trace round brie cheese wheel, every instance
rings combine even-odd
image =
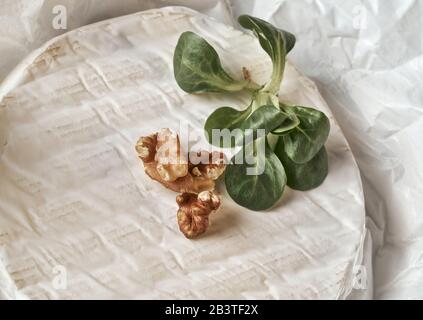
[[[179,230],[176,218],[176,194],[151,179],[145,174],[134,148],[139,137],[166,128],[188,135],[192,149],[210,148],[203,134],[204,122],[210,113],[222,105],[243,108],[250,102],[247,93],[194,95],[183,92],[174,80],[172,62],[174,49],[181,33],[188,30],[198,33],[214,46],[226,70],[235,78],[242,78],[241,68],[247,67],[256,83],[264,83],[271,74],[271,62],[255,37],[186,8],[169,7],[137,13],[86,26],[53,39],[27,57],[9,76],[1,86],[0,133],[0,297],[7,298],[51,299],[125,298],[144,299],[298,299],[303,298],[326,299],[345,298],[353,288],[355,272],[360,263],[364,234],[364,204],[359,171],[343,134],[313,82],[303,76],[288,61],[280,93],[280,100],[321,109],[330,118],[331,132],[326,145],[329,157],[329,175],[321,186],[308,192],[293,191],[287,187],[280,202],[270,210],[256,213],[239,206],[228,196],[222,182],[217,185],[223,202],[222,209],[211,216],[211,225],[205,234],[196,240],[187,240]]]

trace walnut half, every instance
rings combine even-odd
[[[180,230],[187,238],[191,239],[197,237],[206,231],[209,225],[209,215],[220,207],[220,200],[217,195],[210,191],[204,191],[198,194],[184,193],[177,196],[176,201],[179,206],[179,209],[177,213],[177,218]]]
[[[224,171],[226,167],[223,155],[223,153],[217,152],[210,153],[205,150],[190,156],[200,158],[201,161],[194,164],[188,161],[186,155],[182,152],[178,135],[167,129],[163,129],[156,133],[145,137],[141,137],[138,141],[135,148],[139,157],[143,162],[146,174],[166,187],[176,192],[185,193],[197,193],[214,190],[215,186],[215,181]]]
[[[159,132],[146,137],[141,137],[138,141],[135,148],[140,158],[145,164],[147,173],[155,180],[159,179],[166,182],[172,182],[188,174],[188,161],[180,149],[179,136],[168,129],[162,129]]]

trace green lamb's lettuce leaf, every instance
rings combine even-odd
[[[244,138],[248,140],[248,136],[252,135],[253,140],[258,139],[257,130],[262,129],[265,135],[269,134],[273,130],[278,127],[288,119],[287,115],[280,110],[272,105],[266,105],[262,106],[253,112],[246,120],[242,122],[240,128],[244,133]],[[244,141],[240,141],[239,140],[238,145]]]
[[[297,126],[282,136],[285,151],[291,160],[297,163],[304,163],[310,161],[317,153],[322,148],[328,137],[330,129],[330,125],[329,120],[324,113],[313,108],[298,106],[285,106],[286,110],[295,114],[300,122]]]
[[[292,189],[304,191],[318,187],[325,179],[328,173],[328,159],[326,150],[324,146],[322,147],[312,159],[305,163],[301,164],[296,163],[289,158],[285,151],[283,141],[280,137],[274,151],[277,156],[281,161],[285,169],[287,180],[287,185]]]
[[[225,106],[215,110],[207,119],[204,127],[206,136],[210,144],[220,147],[228,148],[236,146],[236,140],[239,139],[237,136],[233,136],[228,140],[220,137],[220,133],[224,132],[223,130],[227,129],[226,133],[227,132],[236,134],[235,129],[239,129],[245,119],[247,119],[251,115],[252,109],[251,105],[244,110],[237,110],[233,108]]]
[[[287,108],[284,104],[280,103],[279,102],[279,106],[281,110],[286,116],[286,117],[285,121],[281,123],[278,127],[272,130],[272,134],[277,135],[283,135],[296,127],[300,124],[300,120],[292,109]]]
[[[294,47],[296,40],[294,35],[286,31],[278,29],[271,24],[263,20],[247,15],[242,15],[237,19],[241,26],[254,32],[259,41],[262,48],[264,49],[271,59],[273,64],[273,69],[271,79],[262,90],[271,92],[272,93],[278,93],[283,76],[286,54]]]
[[[280,126],[287,118],[286,114],[272,105],[262,106],[253,112],[251,104],[247,109],[240,111],[230,107],[222,107],[213,112],[208,118],[205,125],[205,133],[210,144],[221,147],[232,147],[253,141],[259,137],[258,130],[262,129],[262,133],[266,135],[276,128]]]
[[[222,66],[218,55],[214,48],[203,38],[192,32],[187,31],[181,34],[175,49],[173,60],[174,74],[176,80],[181,89],[189,93],[220,92],[232,92],[239,91],[252,85],[249,80],[235,80],[225,72]]]
[[[225,182],[227,191],[233,200],[240,205],[254,211],[266,210],[275,205],[282,195],[286,184],[286,177],[284,168],[278,158],[266,142],[263,154],[257,151],[254,160],[249,163],[245,161],[245,157],[252,145],[246,146],[236,155],[231,160],[233,164],[228,165],[225,175]],[[240,157],[240,153],[244,157],[244,161],[237,163],[236,159]],[[259,141],[264,142],[259,138],[254,144]]]

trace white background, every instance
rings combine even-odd
[[[360,168],[366,200],[367,222],[368,232],[364,259],[371,281],[369,290],[354,293],[352,298],[403,299],[423,298],[423,59],[423,36],[421,25],[423,17],[423,1],[415,0],[349,0],[345,1],[325,0],[232,0],[180,1],[94,0],[0,0],[0,81],[11,71],[16,64],[30,52],[52,37],[83,25],[113,17],[151,8],[169,5],[184,5],[208,14],[223,22],[236,25],[236,17],[242,13],[248,13],[265,19],[280,27],[293,32],[297,37],[297,44],[290,57],[300,70],[316,82],[342,128]],[[54,15],[52,9],[57,5],[64,5],[67,12],[67,30],[55,30],[52,25]]]

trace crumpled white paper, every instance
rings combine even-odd
[[[369,275],[374,274],[374,296],[370,285],[370,290],[357,292],[355,297],[374,298],[422,298],[423,268],[422,256],[423,248],[422,184],[423,166],[420,160],[423,152],[423,136],[421,126],[423,98],[422,92],[423,74],[422,36],[420,21],[423,15],[422,3],[415,0],[404,1],[386,0],[341,2],[332,0],[319,1],[269,0],[265,2],[256,0],[208,1],[146,1],[124,0],[119,1],[89,0],[83,2],[46,0],[31,1],[19,0],[4,0],[0,9],[0,79],[4,78],[7,74],[25,55],[48,39],[67,30],[55,30],[51,27],[52,7],[57,4],[64,4],[68,10],[69,29],[110,17],[164,5],[183,4],[211,15],[227,23],[232,21],[230,11],[236,16],[241,13],[249,13],[265,19],[296,34],[298,42],[289,58],[307,75],[314,79],[340,124],[351,146],[361,171],[366,200],[368,233],[365,256]]]
[[[374,297],[380,299],[423,299],[423,178],[423,131],[422,127],[423,103],[423,36],[420,31],[423,14],[422,1],[350,1],[346,2],[309,0],[311,1],[268,1],[266,6],[259,5],[257,1],[233,1],[234,14],[250,12],[294,33],[298,40],[295,49],[290,56],[303,72],[316,81],[324,97],[331,107],[349,142],[361,171],[368,215],[367,226],[371,232],[368,236],[368,241],[373,241],[372,255],[368,252],[366,265],[370,268],[373,255]]]

